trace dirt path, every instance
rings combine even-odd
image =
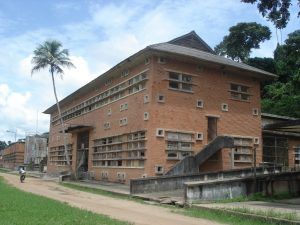
[[[142,204],[131,201],[107,197],[79,191],[63,187],[56,183],[33,178],[28,178],[27,176],[25,183],[20,183],[18,176],[8,174],[0,173],[7,181],[7,182],[20,189],[29,192],[61,201],[69,203],[69,205],[88,210],[93,212],[110,216],[110,217],[140,225],[190,225],[217,225],[218,223],[203,219],[194,218],[172,213],[170,209],[157,206]]]

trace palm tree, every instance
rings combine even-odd
[[[67,149],[64,121],[61,115],[61,111],[56,91],[55,81],[54,74],[60,75],[61,79],[64,73],[62,67],[72,68],[76,68],[72,63],[69,58],[69,53],[68,49],[61,49],[62,45],[59,41],[53,40],[48,40],[38,46],[33,52],[34,56],[33,55],[32,61],[33,67],[31,71],[31,75],[34,73],[47,68],[51,74],[53,89],[55,97],[57,108],[62,130],[64,143],[64,152],[66,159],[70,172],[71,172],[71,168],[70,159]]]

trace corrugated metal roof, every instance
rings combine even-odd
[[[226,66],[229,66],[237,68],[244,70],[261,74],[269,78],[275,78],[278,76],[276,75],[268,72],[248,65],[243,63],[236,62],[232,60],[225,58],[226,57],[216,55],[206,52],[191,48],[189,48],[181,46],[168,43],[159,43],[161,44],[156,44],[148,46],[149,49],[151,49],[168,53],[171,53],[186,56],[195,58],[204,61],[211,62],[219,64]]]

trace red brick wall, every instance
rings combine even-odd
[[[133,68],[130,68],[130,76],[123,78],[116,78],[110,87],[119,82],[137,74],[147,68],[149,69],[148,74],[149,79],[145,90],[76,118],[66,121],[67,124],[76,124],[91,125],[95,127],[90,132],[89,171],[94,171],[96,178],[99,178],[101,171],[108,171],[110,180],[114,181],[116,177],[116,172],[126,172],[126,178],[135,178],[140,177],[144,174],[151,176],[155,176],[154,165],[162,165],[166,172],[176,161],[167,160],[166,147],[166,139],[156,137],[156,129],[161,128],[181,131],[200,132],[204,133],[204,141],[195,141],[193,145],[193,150],[197,152],[201,150],[203,146],[207,144],[207,115],[215,115],[219,117],[218,122],[218,134],[223,135],[227,134],[234,135],[257,137],[261,138],[261,120],[260,116],[252,116],[252,108],[258,108],[260,112],[260,91],[259,80],[242,75],[238,72],[234,71],[223,73],[219,67],[204,65],[204,71],[198,71],[198,63],[192,62],[185,62],[178,60],[168,58],[166,64],[161,64],[157,63],[157,56],[152,56],[150,64],[146,65],[142,63]],[[117,135],[132,132],[147,129],[146,138],[146,159],[144,169],[100,168],[93,167],[91,162],[92,154],[93,139]],[[193,75],[193,93],[186,93],[168,89],[168,74],[167,70],[173,70]],[[246,102],[231,100],[229,90],[231,82],[243,84],[250,87],[251,98],[250,102]],[[201,168],[205,170],[231,169],[231,164],[228,150],[223,150],[220,154],[222,160],[214,164],[207,162]],[[63,141],[62,136],[58,141],[57,136],[61,136],[58,132],[59,126],[51,126],[49,138],[49,147],[63,145]],[[91,96],[104,90],[104,87],[99,87],[98,91],[92,90],[88,96],[83,96],[79,99],[74,100],[70,105],[74,105]],[[123,117],[128,117],[128,125],[123,127],[119,127],[119,119]],[[76,146],[76,134],[67,141],[73,144],[73,160]],[[196,108],[196,100],[201,98],[204,102],[204,109]],[[128,110],[120,112],[120,104],[128,101]],[[257,149],[257,163],[261,162],[261,142]],[[229,106],[229,111],[225,112],[221,111],[221,104],[226,102]],[[165,103],[158,103],[157,98],[158,94],[163,94],[165,97]],[[149,94],[151,103],[143,104],[143,98],[145,94]],[[103,122],[111,122],[111,129],[104,131]],[[150,112],[150,117],[148,121],[143,120],[143,112]],[[55,166],[48,165],[48,171],[55,171]],[[108,117],[107,112],[111,108],[113,113]]]

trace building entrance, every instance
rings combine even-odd
[[[77,178],[79,179],[83,179],[88,170],[88,164],[89,146],[89,132],[87,131],[83,132],[78,133],[77,138],[77,153],[76,168]]]

